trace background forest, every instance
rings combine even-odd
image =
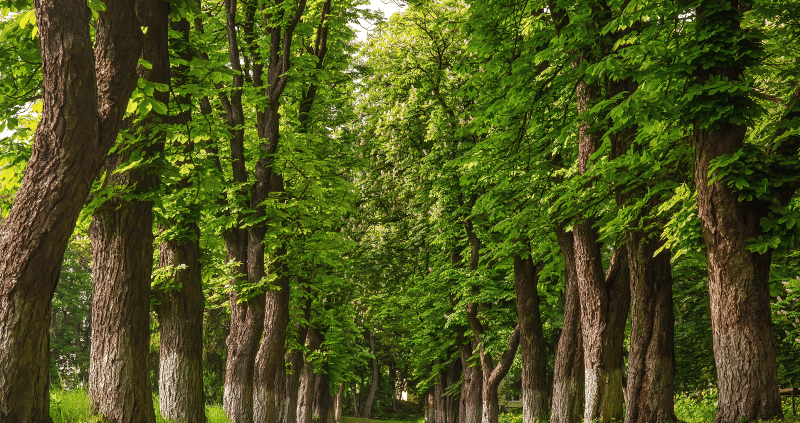
[[[134,422],[330,423],[344,417],[423,419],[429,423],[495,423],[505,421],[737,422],[794,418],[792,387],[800,386],[800,67],[800,3],[793,0],[466,0],[415,0],[388,19],[355,0],[0,0],[0,422],[97,421]],[[81,416],[66,416],[71,401],[83,402]],[[356,38],[358,26],[374,27],[365,40]]]

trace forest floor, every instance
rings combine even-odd
[[[81,390],[63,391],[54,389],[51,393],[50,413],[55,423],[82,423],[94,421],[90,411],[87,392]],[[675,403],[676,415],[681,422],[692,423],[700,423],[713,422],[716,409],[716,397],[711,395],[701,398],[685,395],[677,395]],[[424,423],[422,418],[409,418],[405,420],[384,420],[357,418],[344,416],[342,423]],[[208,405],[205,410],[209,423],[229,423],[220,405]],[[783,422],[800,423],[800,418],[792,415],[791,400],[785,397],[783,403],[784,413],[786,417]],[[517,413],[505,413],[500,416],[500,423],[522,423],[522,415]],[[157,397],[155,398],[156,422],[161,423],[167,423],[158,413]]]

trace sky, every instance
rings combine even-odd
[[[397,0],[371,0],[370,4],[367,8],[374,10],[381,10],[387,20],[395,13],[406,10],[406,6],[398,6]],[[364,41],[369,31],[370,33],[373,28],[367,23],[362,21],[360,26],[356,27],[358,34],[357,39],[360,41]]]

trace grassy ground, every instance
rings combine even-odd
[[[50,413],[55,423],[84,423],[96,421],[90,413],[88,397],[84,391],[78,390],[71,391],[51,391]],[[677,395],[675,403],[675,409],[676,415],[680,421],[688,423],[703,423],[712,422],[716,411],[717,399],[713,390],[701,395]],[[229,423],[221,406],[206,406],[206,413],[209,423]],[[344,417],[342,423],[423,423],[423,419],[411,420],[377,420],[348,417]],[[790,398],[784,398],[783,403],[784,412],[786,417],[783,422],[800,423],[800,418],[792,416],[791,403]],[[500,416],[500,423],[522,423],[522,417],[519,413],[507,413]],[[157,397],[155,399],[156,418],[158,423],[167,423],[158,413]]]
[[[97,419],[91,415],[87,393],[79,389],[70,391],[51,391],[51,398],[50,413],[55,423],[85,423],[97,421]],[[206,406],[206,415],[209,423],[229,423],[221,406]],[[155,402],[156,420],[159,423],[168,423],[160,415],[157,401],[154,397]]]

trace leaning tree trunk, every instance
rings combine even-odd
[[[723,155],[730,154],[742,147],[748,126],[738,122],[745,121],[747,93],[729,99],[734,115],[725,115],[714,123],[700,117],[694,122],[695,176],[698,209],[701,220],[709,274],[709,290],[715,361],[717,370],[719,400],[715,422],[722,423],[773,419],[783,417],[777,382],[776,356],[768,284],[771,252],[760,254],[748,250],[748,240],[763,234],[759,221],[768,205],[754,201],[738,201],[738,194],[723,180],[710,181],[711,161]],[[725,53],[738,56],[722,58],[720,62],[730,67],[698,67],[695,73],[697,85],[710,84],[721,79],[744,84],[743,68],[747,65],[736,62],[750,57],[748,35],[741,28],[741,14],[735,1],[703,1],[697,11],[697,31],[704,36],[701,46],[705,48],[725,46]],[[697,102],[708,102],[714,108],[729,107],[709,94],[704,94]],[[741,40],[739,45],[731,45],[736,40]]]
[[[576,423],[581,421],[584,409],[584,368],[583,347],[580,318],[580,304],[575,263],[573,233],[564,231],[559,225],[556,229],[557,238],[565,261],[566,273],[564,316],[564,321],[555,356],[551,413],[551,423]]]
[[[481,364],[483,371],[482,402],[482,412],[481,423],[497,423],[499,419],[499,409],[498,392],[499,384],[509,371],[518,347],[520,340],[520,326],[517,325],[509,338],[506,349],[503,353],[496,366],[493,363],[492,357],[485,351],[482,343],[480,348]]]
[[[369,419],[372,417],[372,410],[379,381],[380,376],[379,369],[379,364],[377,358],[377,353],[375,345],[374,333],[368,330],[369,334],[370,348],[373,355],[372,364],[372,377],[369,391],[364,405],[362,417]]]
[[[150,340],[149,320],[151,279],[153,264],[153,202],[148,200],[129,200],[114,196],[95,210],[89,232],[93,251],[92,347],[90,357],[89,397],[93,412],[108,420],[118,422],[147,422],[155,419],[150,388],[150,373],[142,370],[148,368]],[[137,7],[140,24],[149,28],[144,38],[142,58],[152,64],[152,69],[139,68],[139,77],[155,82],[169,84],[170,78],[168,39],[170,6],[165,0],[139,0]],[[135,194],[144,194],[154,189],[160,182],[156,173],[136,168],[123,172],[114,172],[130,158],[134,148],[139,148],[145,158],[153,158],[163,149],[164,133],[154,129],[156,122],[165,118],[153,112],[140,124],[143,130],[135,146],[108,156],[106,163],[107,176],[104,183],[106,187],[118,185],[132,189]],[[158,92],[153,94],[157,101],[168,103],[168,93]]]
[[[520,329],[520,340],[522,359],[522,392],[523,422],[532,423],[544,418],[547,414],[549,395],[549,384],[547,379],[545,343],[540,314],[538,290],[537,291],[538,272],[530,256],[524,257],[519,255],[514,258],[514,277],[517,302],[517,312]]]
[[[140,53],[141,32],[132,2],[108,0],[95,25],[95,49],[93,54],[89,28],[91,15],[85,1],[66,0],[52,1],[41,0],[34,3],[41,50],[43,97],[42,117],[36,131],[30,160],[12,208],[0,231],[0,351],[0,421],[49,422],[49,329],[52,299],[64,254],[81,208],[110,148],[116,139],[128,99],[136,83],[135,67]]]

